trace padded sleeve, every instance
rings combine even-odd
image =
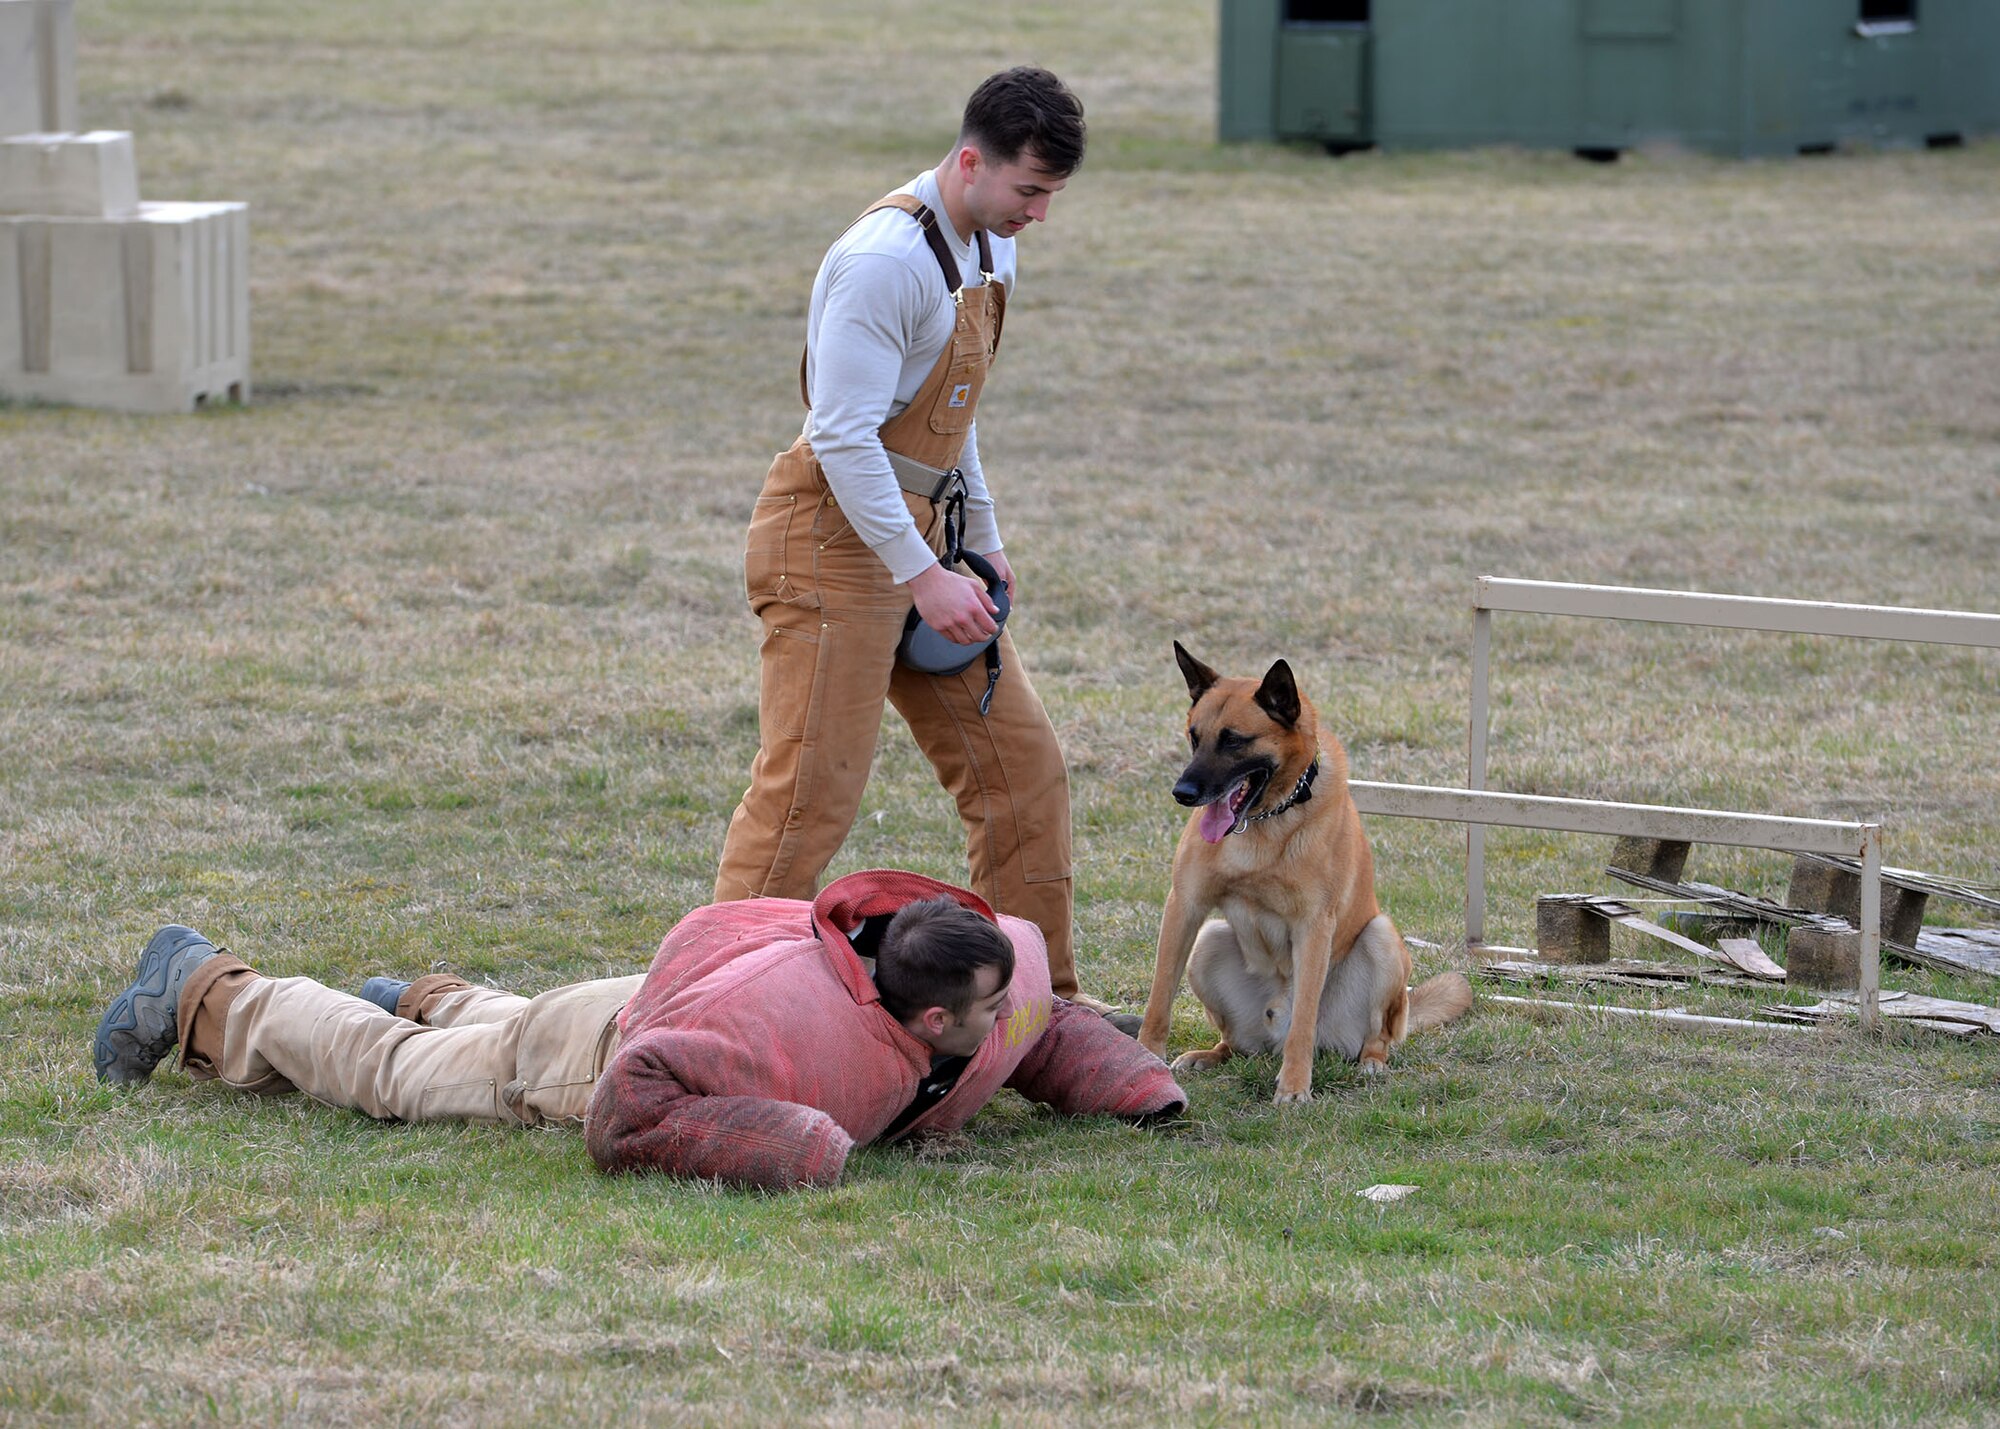
[[[1168,1115],[1186,1108],[1188,1094],[1175,1082],[1166,1064],[1093,1011],[1057,998],[1043,1034],[1006,1083],[1030,1099],[1069,1115],[1101,1114],[1137,1119]]]
[[[606,1173],[656,1172],[772,1190],[837,1183],[854,1142],[825,1112],[793,1102],[750,1096],[707,1096],[690,1093],[673,1071],[675,1033],[665,1029],[649,1032],[621,1048],[604,1071],[586,1116],[586,1145],[597,1166]]]

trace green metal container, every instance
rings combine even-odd
[[[1937,143],[2000,130],[2000,0],[1220,0],[1219,133],[1224,140],[1314,139],[1337,149],[1373,144],[1406,149],[1508,143],[1609,153],[1650,142],[1673,142],[1724,155],[1791,154],[1857,141],[1897,144]]]
[[[1339,147],[1373,143],[1368,103],[1371,37],[1366,0],[1345,4],[1307,4],[1292,0],[1221,0],[1219,132],[1222,140],[1316,139]]]

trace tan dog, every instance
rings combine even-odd
[[[1260,680],[1223,678],[1174,643],[1192,701],[1187,730],[1193,756],[1173,791],[1177,802],[1197,809],[1178,843],[1159,939],[1155,973],[1138,1040],[1158,1056],[1165,1051],[1172,1002],[1184,973],[1222,1038],[1211,1050],[1187,1052],[1172,1064],[1176,1071],[1213,1066],[1234,1055],[1284,1051],[1274,1100],[1281,1103],[1309,1101],[1315,1049],[1333,1049],[1368,1073],[1383,1073],[1390,1051],[1410,1033],[1451,1021],[1472,1006],[1472,988],[1460,973],[1441,974],[1410,991],[1411,959],[1396,928],[1376,904],[1370,848],[1348,791],[1345,750],[1318,726],[1316,713],[1282,658]],[[1222,918],[1203,924],[1212,909]]]

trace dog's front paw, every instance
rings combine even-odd
[[[1289,1048],[1279,1068],[1275,1086],[1274,1103],[1279,1105],[1302,1104],[1312,1099],[1312,1060],[1310,1055],[1298,1056]]]
[[[1386,1062],[1371,1060],[1361,1060],[1358,1065],[1358,1072],[1365,1078],[1378,1078],[1386,1076],[1388,1071]]]
[[[1210,1050],[1192,1050],[1182,1054],[1171,1063],[1170,1070],[1175,1073],[1206,1070],[1216,1065],[1221,1060]]]

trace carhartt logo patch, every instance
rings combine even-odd
[[[947,405],[952,408],[961,408],[967,405],[969,399],[970,383],[963,383],[953,386]]]

